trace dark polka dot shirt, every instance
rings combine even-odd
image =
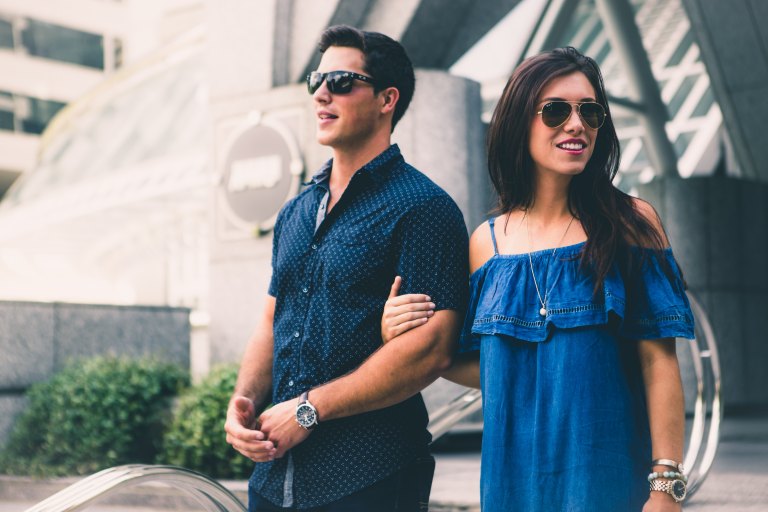
[[[326,163],[299,195],[282,208],[275,226],[270,294],[276,298],[274,333],[273,402],[279,403],[352,371],[381,346],[380,317],[395,275],[403,276],[402,293],[427,293],[439,309],[465,310],[468,292],[468,237],[462,214],[452,199],[432,181],[405,162],[395,144],[355,173],[337,204],[325,216],[331,162]],[[280,460],[256,464],[250,483],[252,490],[278,506],[304,508],[319,506],[338,500],[385,478],[427,451],[430,436],[426,428],[428,416],[420,393],[395,406],[329,422],[320,421],[310,437]]]

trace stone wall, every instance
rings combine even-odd
[[[184,308],[131,306],[111,306],[53,303],[9,302],[0,301],[0,446],[5,441],[15,418],[25,405],[24,393],[29,386],[46,379],[72,361],[99,355],[115,355],[133,357],[151,356],[186,367],[190,365],[189,342],[190,337],[189,310]]]

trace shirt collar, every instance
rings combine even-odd
[[[377,181],[381,181],[384,177],[383,171],[389,167],[389,163],[398,159],[402,160],[401,152],[397,143],[392,145],[358,170],[354,175],[361,175],[368,176]],[[330,176],[332,167],[333,159],[328,159],[305,185],[320,184],[326,182]]]

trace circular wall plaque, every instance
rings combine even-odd
[[[297,143],[289,130],[276,122],[260,120],[247,123],[236,131],[225,153],[220,190],[227,215],[233,223],[242,228],[251,230],[260,237],[272,229],[278,212],[285,202],[298,193],[303,173],[303,167]]]

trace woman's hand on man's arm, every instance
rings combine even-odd
[[[403,279],[397,275],[392,285],[389,296],[384,309],[381,322],[381,335],[383,343],[387,343],[396,337],[427,322],[434,314],[435,305],[429,296],[422,294],[409,294],[398,296],[399,290]]]

